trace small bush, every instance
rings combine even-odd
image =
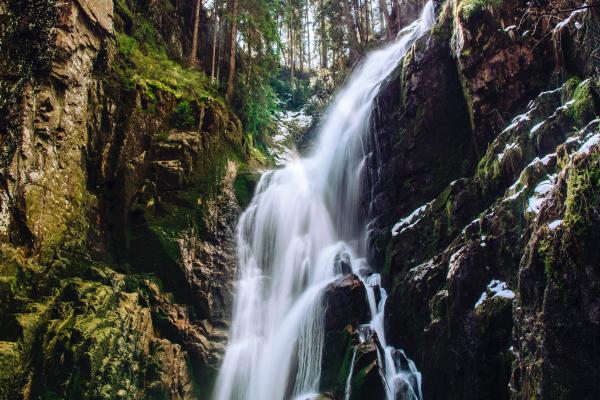
[[[173,113],[172,122],[175,127],[179,129],[192,129],[195,125],[195,117],[193,108],[191,104],[187,101],[181,101],[176,107]]]

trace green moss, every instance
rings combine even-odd
[[[196,125],[196,120],[194,111],[189,101],[184,100],[178,103],[173,113],[172,118],[173,125],[177,128],[182,130],[191,129]]]
[[[538,250],[543,262],[546,279],[551,280],[560,285],[559,273],[556,268],[557,259],[556,246],[552,237],[544,237],[539,241]]]
[[[136,85],[144,89],[151,99],[155,98],[153,90],[157,89],[166,92],[172,93],[178,98],[193,100],[211,99],[223,104],[223,100],[218,97],[210,85],[210,81],[202,71],[182,65],[169,57],[165,49],[153,39],[143,43],[135,37],[122,33],[117,33],[116,37],[119,56],[115,71],[126,89],[131,89]],[[146,24],[142,24],[145,30],[154,29]],[[142,36],[155,37],[146,32]]]
[[[143,221],[130,229],[129,251],[132,255],[131,262],[136,270],[156,273],[161,279],[172,284],[183,278],[180,265],[181,259],[180,239],[188,235],[205,238],[213,234],[214,208],[218,197],[222,195],[225,174],[230,160],[240,163],[238,153],[226,143],[216,142],[211,145],[212,151],[195,166],[188,187],[170,193],[162,199],[155,201],[151,208],[146,204],[139,204],[134,213],[141,215]],[[167,290],[176,290],[171,285]]]
[[[251,170],[244,164],[239,167],[237,175],[233,186],[235,195],[238,202],[241,208],[246,208],[250,203],[252,199],[255,187],[261,175],[255,171]]]
[[[447,313],[447,303],[448,293],[447,289],[440,290],[431,300],[430,303],[431,316],[432,320],[444,317]]]
[[[22,397],[20,392],[24,382],[21,373],[21,357],[16,343],[10,342],[0,341],[0,398],[5,399],[16,399]]]
[[[475,15],[485,9],[493,9],[497,8],[501,6],[504,0],[463,0],[460,5],[459,11],[465,20],[469,20]]]
[[[435,38],[441,40],[450,40],[453,31],[454,25],[454,21],[452,13],[452,2],[448,1],[444,3],[442,9],[439,14],[437,21],[434,25],[431,30],[431,35]]]
[[[575,91],[581,82],[579,78],[574,76],[570,78],[566,81],[562,87],[561,92],[561,103],[563,104],[573,98]]]
[[[591,154],[585,161],[570,171],[569,177],[567,183],[567,197],[565,202],[566,208],[564,218],[565,225],[577,235],[584,235],[590,226],[590,222],[595,220],[600,211],[600,154],[596,152]]]
[[[353,400],[357,400],[364,398],[365,392],[368,392],[368,389],[364,387],[368,376],[374,374],[378,374],[377,369],[378,369],[376,351],[374,344],[364,343],[356,348],[355,368],[350,382],[351,392],[350,398]]]
[[[476,173],[476,177],[480,182],[485,183],[495,179],[499,175],[500,171],[500,167],[497,156],[494,152],[492,147],[489,147],[488,150],[484,156],[479,162],[477,166]]]
[[[327,352],[323,354],[323,360],[322,365],[324,366],[322,372],[320,386],[321,391],[333,391],[339,393],[343,393],[346,379],[350,370],[350,366],[352,355],[354,350],[353,341],[353,334],[347,329],[326,332],[325,341],[333,346]]]
[[[575,121],[578,126],[583,126],[589,122],[589,120],[593,119],[596,113],[596,106],[593,91],[593,84],[591,79],[586,79],[586,80],[578,84],[573,93],[572,99],[574,102],[571,108],[572,115]]]

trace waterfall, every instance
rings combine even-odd
[[[414,365],[402,352],[387,346],[384,333],[383,319],[386,296],[378,275],[365,273],[366,224],[360,208],[368,149],[367,142],[374,100],[383,81],[393,71],[412,44],[433,25],[433,7],[430,1],[425,7],[420,19],[401,31],[395,42],[369,54],[353,73],[328,110],[320,128],[319,142],[309,157],[290,161],[284,168],[264,173],[258,184],[251,204],[240,218],[237,229],[238,269],[229,341],[214,391],[214,400],[275,400],[287,398],[305,399],[314,397],[319,390],[324,329],[323,289],[342,274],[334,268],[336,256],[342,252],[349,253],[353,270],[365,284],[372,317],[370,328],[377,333],[380,343],[379,364],[389,399],[394,399],[397,391],[410,392],[409,396],[420,399],[420,376]]]

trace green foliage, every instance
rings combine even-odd
[[[462,15],[466,20],[470,20],[471,18],[482,10],[491,8],[492,9],[500,7],[502,4],[503,0],[462,0],[460,7],[460,11]]]
[[[271,77],[270,84],[282,104],[286,109],[296,111],[304,107],[312,95],[314,91],[310,84],[309,76],[308,75],[296,77],[294,80],[293,85],[290,79],[290,71],[286,69],[281,69],[278,74]]]
[[[252,82],[247,89],[241,95],[241,116],[244,123],[245,130],[251,134],[256,139],[261,140],[263,135],[268,134],[274,129],[273,122],[273,114],[278,108],[277,98],[273,90],[269,85],[265,85],[259,82]]]
[[[136,85],[145,88],[150,98],[155,98],[153,91],[160,90],[172,93],[179,98],[196,99],[217,98],[210,86],[209,80],[204,73],[199,70],[187,67],[176,62],[168,57],[167,53],[161,47],[155,48],[151,41],[143,44],[134,37],[121,33],[117,33],[116,38],[121,59],[117,61],[116,71],[125,89],[132,89]]]
[[[196,121],[194,110],[192,106],[189,102],[184,100],[178,103],[173,113],[172,120],[174,126],[182,130],[194,128]]]
[[[163,91],[173,93],[176,97],[188,100],[216,99],[222,105],[223,101],[219,99],[215,90],[211,87],[209,78],[200,70],[180,63],[169,56],[166,45],[161,36],[150,22],[140,14],[132,11],[123,0],[116,2],[115,12],[123,25],[116,34],[117,52],[114,69],[120,83],[125,89],[133,89],[136,85],[144,89],[150,98],[156,100],[155,91]]]

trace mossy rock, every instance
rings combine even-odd
[[[249,205],[253,197],[255,188],[260,178],[260,172],[252,170],[245,166],[239,168],[234,184],[234,192],[239,205],[243,209]]]
[[[354,368],[350,382],[350,399],[357,400],[367,398],[385,398],[385,392],[379,371],[379,367],[377,361],[377,350],[376,345],[373,340],[369,340],[358,345],[355,350],[356,354],[354,362]]]
[[[578,84],[573,92],[572,99],[573,104],[571,109],[572,116],[578,126],[582,127],[600,113],[600,102],[598,98],[599,94],[596,82],[591,79],[586,79]]]
[[[503,0],[462,0],[459,7],[459,12],[465,20],[469,20],[482,11],[488,9],[492,10],[498,8],[503,4]]]
[[[21,352],[20,354],[18,343],[12,342],[0,341],[0,398],[5,399],[15,399],[21,397],[21,390],[24,383],[24,378],[22,374],[21,361]]]

